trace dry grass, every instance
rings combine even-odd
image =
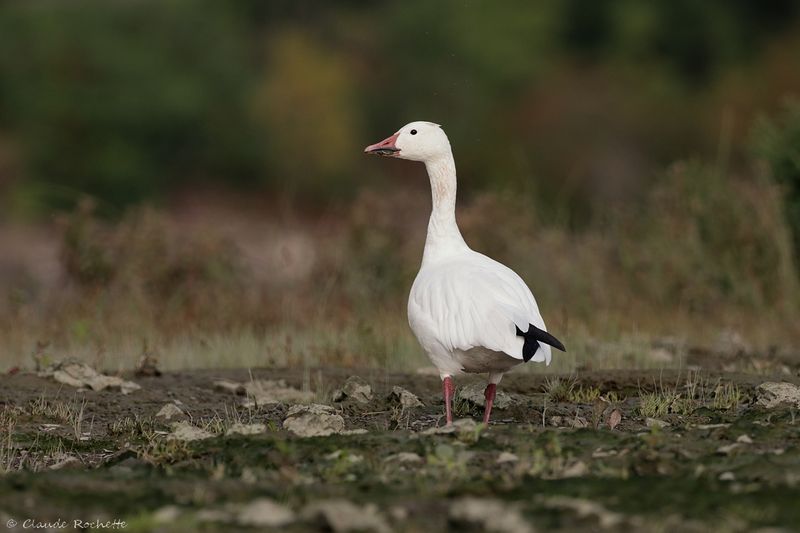
[[[189,220],[150,209],[134,210],[115,223],[96,218],[89,203],[63,221],[60,268],[65,278],[56,289],[45,290],[32,282],[7,288],[13,296],[0,301],[0,336],[6,364],[29,366],[38,342],[46,342],[49,357],[74,356],[111,371],[133,367],[144,350],[157,354],[163,369],[228,366],[311,366],[330,364],[404,370],[428,364],[406,323],[406,296],[419,264],[429,203],[428,192],[398,191],[393,194],[364,193],[351,207],[317,219],[292,214],[272,217],[229,209]],[[551,330],[566,342],[569,352],[555,354],[553,366],[527,365],[524,371],[568,373],[584,368],[641,368],[682,367],[683,347],[665,357],[652,348],[653,338],[674,337],[679,348],[694,344],[712,345],[721,332],[734,332],[755,347],[795,344],[800,337],[799,290],[777,189],[763,181],[723,179],[701,164],[675,165],[639,207],[615,215],[592,231],[576,234],[538,219],[522,199],[489,194],[463,202],[458,218],[469,244],[511,266],[532,286]]]
[[[712,406],[716,409],[724,410],[735,409],[743,402],[743,395],[738,385],[732,382],[726,382],[724,383],[719,383],[714,390],[714,394]]]
[[[578,379],[573,376],[567,378],[559,377],[547,378],[544,387],[544,392],[548,400],[553,403],[569,402]]]
[[[543,387],[547,400],[552,403],[557,403],[566,402],[578,404],[590,404],[602,396],[599,388],[592,386],[586,386],[578,384],[578,379],[573,375],[568,377],[559,377],[547,378]]]
[[[704,406],[720,410],[736,409],[744,400],[744,396],[739,386],[732,382],[718,382],[713,385],[697,371],[689,371],[685,380],[672,387],[668,386],[661,382],[654,383],[652,392],[640,391],[638,413],[644,417],[659,417],[669,414],[688,415],[698,408]]]
[[[662,382],[654,383],[652,392],[645,392],[640,390],[638,411],[641,416],[646,417],[659,418],[671,413],[684,415],[689,414],[698,406],[695,397],[699,384],[697,374],[690,373],[683,386],[686,392],[680,392],[680,385],[676,383],[672,388]]]
[[[13,441],[13,435],[18,419],[23,411],[17,407],[5,405],[0,413],[0,474],[7,473],[15,469],[19,462],[19,451]]]
[[[39,416],[51,420],[70,426],[78,432],[82,426],[84,421],[83,417],[86,404],[86,399],[76,397],[72,401],[68,402],[55,399],[48,399],[43,394],[38,398],[30,402],[28,409],[29,414],[35,417]]]

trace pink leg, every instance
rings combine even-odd
[[[497,385],[494,383],[489,383],[485,390],[485,409],[483,419],[483,423],[488,425],[490,418],[491,411],[495,397],[496,393],[496,389]]]
[[[454,393],[454,387],[452,379],[450,376],[446,376],[443,380],[443,391],[445,403],[446,417],[446,421],[447,425],[452,424],[453,419],[452,414],[452,410],[451,405]]]

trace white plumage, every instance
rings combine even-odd
[[[516,335],[516,328],[526,332],[530,324],[546,329],[532,293],[519,276],[507,267],[483,255],[466,248],[434,261],[424,261],[411,290],[408,306],[409,323],[416,336],[443,376],[454,375],[462,372],[481,373],[501,373],[522,362],[523,338]],[[550,347],[540,342],[540,348],[533,357],[533,361],[549,363],[551,358]]]
[[[538,346],[529,345],[529,350],[536,349],[530,360],[549,364],[551,360],[550,345],[520,333],[546,329],[533,294],[521,278],[506,266],[469,248],[460,233],[455,219],[456,171],[449,140],[438,125],[428,122],[412,122],[387,139],[366,148],[365,152],[425,162],[430,179],[432,195],[432,209],[421,267],[411,289],[408,305],[409,325],[443,379],[447,418],[451,421],[452,376],[465,372],[489,374],[484,421],[488,422],[496,387],[505,372],[524,361],[523,348],[526,343],[538,342]],[[554,346],[564,348],[555,338],[545,335]]]

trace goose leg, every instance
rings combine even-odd
[[[485,407],[483,419],[483,423],[488,425],[490,418],[491,411],[495,397],[496,393],[496,389],[497,385],[494,383],[489,383],[486,388],[484,393],[485,399]]]
[[[452,406],[451,406],[454,393],[454,388],[453,381],[450,375],[443,378],[443,392],[445,404],[446,418],[446,424],[448,425],[452,424],[453,420],[452,413]]]
[[[485,408],[484,412],[483,423],[488,425],[490,418],[492,407],[495,399],[497,386],[503,377],[503,373],[489,373],[489,382],[485,390],[484,396],[485,398]]]

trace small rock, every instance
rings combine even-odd
[[[192,441],[201,440],[214,437],[213,434],[203,429],[197,427],[185,421],[175,422],[171,425],[172,432],[167,437],[168,440]]]
[[[72,358],[52,363],[38,373],[39,377],[51,377],[57,382],[78,388],[87,387],[95,391],[107,389],[117,389],[123,394],[128,394],[141,388],[138,384],[128,381],[116,376],[110,376],[100,373],[85,363]]]
[[[293,511],[284,505],[279,504],[268,498],[259,498],[243,506],[240,510],[236,520],[239,525],[254,527],[280,527],[285,526],[295,521],[295,515]]]
[[[752,438],[750,437],[746,434],[743,434],[738,437],[736,442],[738,443],[747,444],[752,444],[753,442]]]
[[[331,461],[339,460],[343,455],[347,461],[353,464],[359,463],[363,461],[363,456],[356,454],[346,453],[342,450],[337,450],[324,456],[324,459]]]
[[[714,424],[699,424],[695,426],[696,429],[705,430],[713,429],[726,428],[730,426],[732,424],[728,423],[718,423]]]
[[[735,476],[733,472],[728,471],[721,474],[720,475],[718,479],[721,481],[735,481]]]
[[[248,467],[243,467],[240,478],[242,482],[246,484],[251,485],[255,484],[258,480],[258,476],[252,468]]]
[[[618,455],[618,451],[613,449],[609,450],[605,450],[597,448],[592,454],[592,458],[602,458],[614,456]]]
[[[336,450],[324,456],[324,459],[329,461],[338,459],[344,453],[343,450]]]
[[[162,374],[158,366],[158,359],[153,353],[145,352],[140,357],[135,368],[134,375],[138,377],[158,377]]]
[[[304,520],[317,523],[323,527],[331,530],[336,533],[352,531],[374,531],[378,533],[387,533],[391,530],[385,519],[374,504],[368,504],[362,507],[344,499],[334,499],[310,503],[304,508],[301,514]]]
[[[222,380],[218,380],[213,382],[214,389],[223,392],[229,392],[234,394],[243,395],[246,393],[245,388],[243,384],[229,380],[224,379]]]
[[[757,386],[756,391],[757,403],[768,408],[773,408],[783,403],[791,404],[800,407],[800,387],[791,383],[785,382],[766,382]]]
[[[515,454],[507,451],[502,451],[499,455],[495,463],[501,464],[506,463],[513,463],[518,461],[519,457]]]
[[[317,404],[311,404],[309,405],[295,405],[290,408],[283,423],[284,428],[301,437],[325,436],[333,434],[344,432],[344,420],[341,415],[336,414],[333,408],[328,406]]]
[[[184,412],[176,405],[172,403],[167,403],[161,408],[155,416],[162,419],[166,420],[170,420],[174,418],[182,418],[186,416]]]
[[[407,409],[424,406],[423,402],[415,395],[409,391],[399,386],[394,386],[389,396],[388,401],[399,404],[403,409]]]
[[[600,504],[586,499],[563,496],[554,496],[541,500],[545,507],[556,509],[570,510],[576,513],[580,517],[593,517],[597,519],[601,528],[606,529],[620,529],[620,526],[625,522],[625,518],[622,514],[610,511]]]
[[[422,457],[415,453],[411,452],[400,452],[385,458],[384,462],[413,463],[419,463],[423,462]]]
[[[645,423],[648,428],[654,428],[652,427],[663,428],[668,427],[671,425],[667,422],[659,419],[647,417],[645,420]]]
[[[174,505],[167,505],[156,510],[153,514],[152,519],[157,524],[166,524],[171,523],[178,519],[181,514],[181,509]]]
[[[457,419],[452,424],[439,427],[430,428],[422,432],[421,434],[428,435],[462,433],[474,432],[477,428],[477,423],[472,419]]]
[[[230,512],[220,509],[200,509],[195,515],[196,520],[200,522],[231,522],[231,516]]]
[[[312,401],[314,397],[313,393],[309,391],[303,391],[287,385],[284,380],[254,380],[244,384],[244,388],[249,400],[245,402],[245,406],[249,406],[264,405],[282,403],[304,403]]]
[[[75,469],[83,468],[83,463],[77,458],[73,456],[69,456],[50,466],[49,470]]]
[[[449,518],[455,525],[463,524],[485,530],[506,533],[532,533],[533,529],[526,521],[516,507],[497,499],[487,498],[465,497],[452,503],[449,510]]]
[[[580,477],[584,476],[589,473],[589,468],[585,463],[581,461],[577,461],[564,469],[560,474],[560,477],[565,478],[569,478]]]
[[[579,416],[577,416],[570,420],[570,425],[574,428],[585,428],[589,426],[589,425],[588,421],[584,418]]]
[[[252,435],[261,434],[266,431],[266,425],[261,423],[248,424],[244,424],[237,422],[232,425],[226,432],[226,436],[235,435]]]
[[[369,403],[373,397],[372,388],[365,380],[358,376],[350,376],[345,382],[341,389],[335,391],[332,398],[334,402],[341,402],[349,399],[364,404]]]
[[[715,452],[722,455],[729,455],[733,453],[737,449],[741,447],[741,443],[731,443],[731,444],[720,446]]]
[[[407,520],[409,513],[408,509],[404,507],[400,506],[394,506],[389,509],[389,513],[393,520],[400,522]]]
[[[474,405],[480,407],[485,407],[485,399],[484,392],[485,386],[480,383],[475,383],[465,386],[457,390],[456,395],[459,398],[465,400]],[[497,391],[493,405],[494,409],[505,409],[511,405],[512,401],[511,397],[503,391]]]
[[[621,412],[617,409],[613,409],[608,418],[607,424],[612,431],[621,421],[622,417]]]
[[[345,435],[356,435],[367,434],[369,430],[362,428],[354,428],[356,429],[345,430],[341,431],[340,434]]]

